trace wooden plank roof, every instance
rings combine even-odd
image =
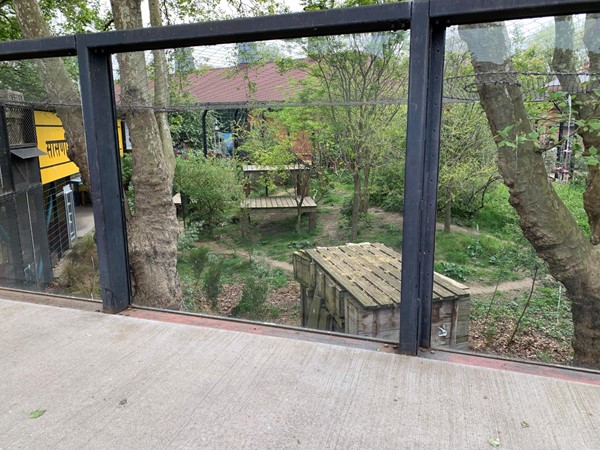
[[[360,243],[334,247],[320,247],[302,250],[306,254],[324,271],[334,278],[339,285],[351,295],[366,309],[398,305],[400,301],[401,271],[401,254],[379,243]],[[438,273],[434,273],[433,300],[452,299],[464,298],[469,296],[468,287]]]

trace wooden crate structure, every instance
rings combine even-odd
[[[304,327],[397,341],[399,334],[399,313],[401,274],[401,254],[379,243],[362,243],[333,247],[321,247],[296,251],[293,256],[294,277],[301,285],[302,323]],[[436,347],[445,346],[457,349],[467,349],[468,343],[470,298],[468,287],[440,274],[434,273],[431,343]]]

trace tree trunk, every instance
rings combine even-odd
[[[355,242],[357,238],[360,213],[361,191],[361,174],[359,169],[355,167],[353,177],[354,184],[352,204],[351,229],[351,242]]]
[[[550,273],[565,285],[568,295],[572,302],[574,329],[573,349],[575,363],[582,366],[600,368],[600,255],[577,225],[573,217],[558,196],[548,179],[541,154],[531,140],[526,140],[515,148],[500,143],[498,160],[499,170],[510,193],[509,201],[518,213],[522,230],[539,255],[548,265]],[[523,96],[515,74],[507,43],[507,33],[503,24],[494,23],[486,25],[465,26],[460,29],[460,35],[469,47],[475,72],[480,99],[494,135],[512,125],[505,141],[516,142],[517,136],[527,135],[532,128],[523,100]]]
[[[154,105],[160,110],[155,112],[156,120],[158,125],[165,158],[171,177],[174,177],[175,165],[175,156],[173,150],[173,145],[169,125],[167,112],[164,110],[169,104],[168,64],[164,50],[152,50],[154,62],[154,95],[155,93]],[[152,27],[162,26],[162,16],[158,0],[149,0],[150,18]]]
[[[446,188],[445,196],[444,227],[444,233],[451,233],[451,224],[452,210],[451,212],[452,204],[452,188],[449,184]]]
[[[369,205],[369,185],[370,167],[367,165],[363,170],[363,178],[361,194],[360,211],[361,213],[366,214],[368,213]]]
[[[165,146],[162,142],[160,128],[153,110],[146,107],[150,104],[146,64],[143,53],[125,53],[118,55],[120,74],[122,105],[125,110],[132,144],[134,200],[135,213],[128,225],[129,252],[134,288],[134,302],[141,305],[177,309],[182,308],[182,295],[176,266],[177,262],[177,250],[178,224],[172,199],[172,171],[165,155]],[[142,28],[140,0],[113,0],[112,9],[116,27],[120,29]]]
[[[65,138],[68,143],[68,157],[78,166],[84,185],[90,189],[88,163],[80,96],[77,84],[70,76],[63,62],[60,58],[35,59],[39,74],[50,102],[62,105],[56,107],[56,113],[63,125],[65,132]],[[29,39],[50,37],[51,33],[37,1],[33,0],[14,0],[13,4],[16,16],[23,36]]]

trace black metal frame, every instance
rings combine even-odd
[[[411,28],[406,166],[411,168],[405,176],[405,218],[403,228],[403,266],[402,270],[400,352],[416,355],[419,346],[430,347],[432,285],[442,92],[445,30],[451,25],[592,12],[600,12],[600,1],[592,0],[414,0],[410,2],[203,23],[4,43],[0,44],[0,60],[8,60],[78,55],[82,97],[91,181],[94,194],[94,207],[104,310],[116,313],[130,306],[131,295],[123,196],[121,186],[111,62],[112,53],[179,47],[304,37],[323,35],[373,32]]]

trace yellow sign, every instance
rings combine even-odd
[[[38,148],[47,154],[39,157],[42,183],[46,184],[56,180],[78,174],[79,170],[76,164],[71,161],[67,155],[68,145],[62,125],[62,123],[56,114],[52,112],[42,111],[34,111],[35,120],[38,144]],[[120,154],[123,155],[121,125],[121,121],[117,120],[118,132],[118,142]]]

